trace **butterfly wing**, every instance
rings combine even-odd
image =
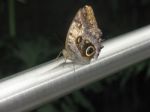
[[[68,31],[68,32],[65,45],[65,49],[63,50],[63,54],[65,58],[74,61],[72,62],[81,63],[89,63],[92,58],[97,58],[99,54],[101,47],[101,40],[100,38],[102,34],[99,28],[98,28],[96,20],[94,16],[94,13],[91,7],[86,5],[78,11],[73,20]]]

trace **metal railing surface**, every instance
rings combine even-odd
[[[102,50],[98,60],[95,61],[87,65],[82,65],[63,64],[64,60],[61,58],[46,63],[30,69],[16,74],[1,80],[0,83],[0,112],[20,112],[32,109],[48,101],[51,101],[64,95],[69,93],[74,90],[82,87],[90,83],[107,77],[113,73],[118,71],[130,65],[148,58],[150,57],[150,25],[145,27],[137,30],[107,41],[103,43],[104,47]]]

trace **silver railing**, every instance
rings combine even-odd
[[[61,58],[57,60],[54,60],[38,66],[22,72],[16,74],[1,80],[0,83],[0,112],[20,112],[36,108],[38,106],[46,102],[51,101],[62,96],[67,94],[74,90],[78,89],[90,83],[104,78],[109,76],[113,73],[118,71],[132,64],[134,64],[150,57],[150,25],[145,27],[137,30],[107,41],[103,43],[104,47],[98,59],[90,64],[82,66],[78,65],[68,64],[63,64],[64,60]]]

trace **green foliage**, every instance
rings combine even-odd
[[[59,112],[57,108],[54,107],[56,106],[49,104],[47,104],[43,106],[36,111],[39,112]]]
[[[34,41],[27,41],[19,42],[17,46],[18,48],[14,50],[14,53],[16,57],[22,61],[25,67],[23,68],[27,68],[37,65],[39,63],[40,63],[41,60],[45,60],[43,59],[47,57],[44,56],[47,56],[51,53],[49,53],[50,51],[49,50],[50,46],[48,42],[48,41],[45,40],[41,38],[38,39]]]
[[[84,108],[89,112],[95,112],[95,110],[90,102],[84,95],[84,94],[78,91],[74,92],[73,96],[73,100],[78,104],[82,106]]]

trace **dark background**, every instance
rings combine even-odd
[[[150,0],[1,0],[0,3],[0,78],[13,74],[39,64],[43,63],[52,59],[56,58],[60,51],[63,49],[66,36],[69,26],[78,9],[82,7],[86,4],[90,5],[93,7],[98,24],[101,29],[103,33],[103,39],[107,40],[121,34],[129,32],[133,30],[149,24],[150,22]],[[57,100],[52,103],[49,103],[38,108],[31,112],[111,112],[149,112],[150,98],[150,91],[149,93],[150,85],[150,63],[149,59],[131,66],[101,81],[92,84],[80,90],[76,91],[71,94]]]

